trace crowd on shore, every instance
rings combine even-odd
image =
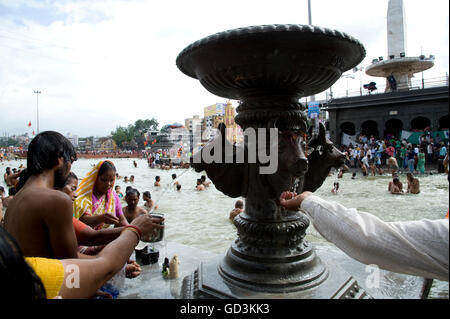
[[[351,168],[360,169],[364,176],[379,174],[382,175],[384,171],[382,167],[387,167],[393,172],[405,172],[425,174],[427,166],[437,167],[439,173],[444,173],[446,169],[444,163],[445,159],[448,158],[448,142],[440,141],[434,141],[430,135],[423,135],[419,144],[408,143],[406,139],[399,139],[389,135],[384,139],[376,139],[373,135],[369,137],[361,134],[355,144],[351,143],[347,146],[343,144],[339,149],[346,154],[346,165]]]

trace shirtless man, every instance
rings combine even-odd
[[[155,181],[154,186],[158,187],[162,186],[160,184],[160,176],[156,176],[155,179]]]
[[[389,190],[391,194],[398,195],[403,195],[402,183],[400,181],[397,177],[394,177],[392,182],[389,185]]]
[[[420,184],[418,178],[415,178],[413,174],[409,172],[407,174],[408,187],[407,185],[407,193],[415,194],[419,194],[420,192]]]
[[[205,190],[205,188],[204,184],[203,184],[201,179],[197,179],[197,183],[196,188],[197,191],[201,191]]]
[[[126,201],[128,206],[124,207],[123,210],[124,215],[129,223],[130,223],[136,218],[141,215],[143,215],[147,213],[146,209],[141,207],[136,206],[139,204],[140,194],[138,190],[133,188],[126,193],[125,197],[125,201]]]
[[[51,131],[46,131],[38,134],[29,145],[27,155],[27,170],[21,177],[19,190],[10,203],[5,215],[5,228],[16,240],[25,256],[63,259],[70,258],[77,258],[77,241],[72,223],[73,211],[72,202],[68,195],[54,188],[63,188],[69,175],[72,163],[78,158],[72,143],[59,133]]]
[[[235,208],[230,212],[229,219],[233,221],[236,216],[240,214],[240,213],[244,211],[244,204],[242,200],[237,200],[235,204]]]

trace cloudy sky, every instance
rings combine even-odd
[[[32,92],[39,89],[39,130],[55,130],[65,134],[69,132],[81,136],[105,136],[118,126],[125,126],[139,119],[156,118],[161,125],[176,122],[184,123],[184,119],[195,114],[202,116],[203,107],[225,100],[206,91],[197,80],[187,77],[177,69],[175,62],[177,55],[189,44],[213,33],[245,26],[267,24],[308,24],[307,0],[191,0],[146,1],[142,0],[0,0],[0,135],[32,132],[36,127],[36,95]],[[373,58],[387,55],[386,19],[388,0],[312,0],[312,24],[345,32],[358,39],[366,47],[367,56],[360,66],[364,67],[370,64]],[[436,55],[435,67],[423,73],[425,78],[444,78],[449,70],[449,27],[448,0],[404,0],[407,26],[407,56]],[[334,94],[345,93],[348,84],[350,92],[359,90],[359,73],[354,79],[341,78],[333,87]],[[363,84],[372,81],[383,84],[381,78],[371,78],[362,73]],[[31,120],[32,128],[26,127]]]

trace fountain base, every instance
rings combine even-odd
[[[251,287],[246,283],[229,281],[220,274],[223,257],[222,255],[208,262],[201,263],[198,269],[193,273],[184,278],[181,290],[182,298],[187,299],[293,299],[368,299],[372,297],[367,294],[365,290],[358,285],[357,281],[342,268],[334,264],[332,272],[327,271],[325,277],[321,283],[312,287],[309,285],[301,285],[294,290],[290,289],[285,292],[266,292],[259,286]],[[317,259],[321,262],[318,256]]]

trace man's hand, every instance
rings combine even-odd
[[[303,200],[312,194],[312,192],[306,191],[299,195],[298,195],[294,192],[283,192],[280,196],[280,205],[285,208],[291,210],[295,210],[293,211],[299,210],[300,207]]]

